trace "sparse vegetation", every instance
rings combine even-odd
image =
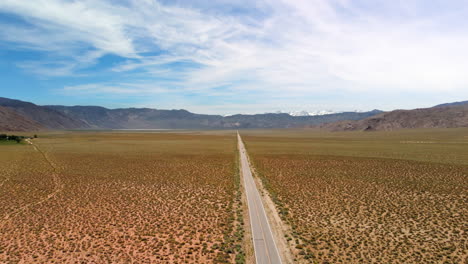
[[[197,134],[183,133],[90,133],[65,132],[44,134],[31,145],[6,144],[0,155],[0,262],[11,263],[79,262],[196,263],[245,263],[244,227],[235,136],[223,133],[205,132]],[[467,261],[467,238],[468,156],[466,130],[377,133],[313,133],[304,130],[271,132],[267,136],[253,130],[243,137],[257,172],[276,205],[280,215],[292,228],[285,239],[294,243],[295,260],[300,263],[463,263]]]
[[[43,136],[34,142],[44,155],[30,147],[5,146],[1,153],[0,212],[0,262],[5,263],[25,262],[29,263],[62,262],[124,263],[133,261],[137,263],[243,263],[243,253],[241,244],[243,233],[239,193],[239,181],[234,157],[236,144],[234,136],[218,136],[175,134],[64,133]],[[57,170],[61,188],[56,188],[53,166]]]
[[[466,134],[448,130],[445,134],[440,131],[425,131],[419,134],[419,140],[415,141],[416,132],[375,133],[367,138],[361,133],[315,134],[280,132],[267,136],[252,135],[243,137],[260,176],[272,196],[283,219],[291,225],[293,238],[296,242],[296,258],[311,263],[466,263],[468,255],[466,234],[468,218],[467,200],[468,194],[468,167],[461,158],[468,153]],[[450,155],[459,157],[448,161],[436,158],[448,149],[452,150]],[[410,149],[407,142],[426,142],[429,138],[434,144],[414,144]],[[320,151],[329,155],[319,155]],[[391,152],[385,147],[391,146]],[[411,157],[411,161],[402,157]]]

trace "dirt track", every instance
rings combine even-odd
[[[5,215],[5,216],[0,223],[1,228],[6,222],[10,220],[15,216],[33,206],[41,204],[51,199],[57,195],[63,188],[63,184],[60,178],[56,165],[48,158],[46,153],[43,151],[35,144],[29,139],[24,140],[33,147],[37,151],[42,155],[45,161],[49,164],[52,169],[52,176],[54,184],[54,190],[49,194],[43,198],[35,202],[24,205],[18,208],[10,213]]]

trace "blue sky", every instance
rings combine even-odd
[[[323,110],[363,110],[425,107],[440,103],[468,99],[468,2],[463,0],[407,0],[403,1],[373,0],[190,0],[122,0],[118,1],[92,0],[77,1],[59,0],[39,0],[31,1],[1,0],[0,5],[0,96],[30,101],[38,104],[99,105],[112,108],[123,107],[149,107],[163,109],[185,109],[199,113],[259,113],[276,111]]]

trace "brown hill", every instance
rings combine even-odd
[[[445,128],[468,127],[468,104],[460,104],[458,105],[438,106],[436,107],[410,110],[397,110],[384,113],[358,121],[343,121],[325,124],[320,126],[322,128],[326,130],[337,131],[364,131],[393,130],[415,128]]]
[[[74,119],[58,111],[44,107],[36,105],[32,103],[23,101],[5,98],[0,97],[0,106],[6,107],[27,118],[41,124],[45,127],[49,129],[73,129],[88,128],[89,126],[83,121]]]
[[[45,129],[42,125],[21,115],[10,109],[5,107],[0,107],[0,131],[35,131]]]

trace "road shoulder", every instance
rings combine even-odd
[[[267,217],[274,237],[279,251],[282,258],[283,263],[287,264],[298,263],[306,263],[308,262],[297,261],[294,256],[298,254],[299,250],[296,247],[296,242],[292,239],[287,240],[292,237],[292,228],[282,220],[279,214],[275,204],[272,199],[268,192],[264,187],[262,182],[259,176],[249,155],[247,154],[248,161],[253,175],[256,186],[260,193]]]
[[[245,186],[243,178],[242,173],[240,173],[241,181],[241,186],[242,190],[241,197],[243,215],[244,227],[244,237],[243,242],[245,254],[245,263],[248,264],[255,264],[255,256],[254,249],[252,241],[252,234],[250,220],[249,212],[247,202],[247,198],[245,192]]]

